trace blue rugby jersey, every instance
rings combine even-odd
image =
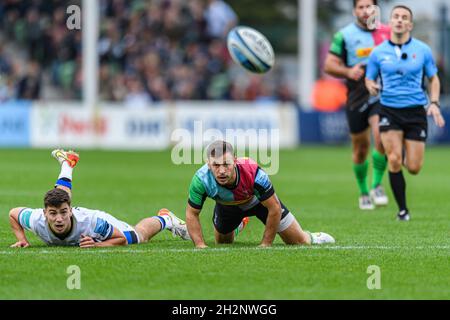
[[[426,90],[424,86],[424,76],[430,78],[437,74],[437,68],[430,47],[424,43],[414,38],[410,38],[408,42],[400,46],[395,44],[391,41],[387,41],[374,49],[369,58],[369,62],[367,68],[366,77],[371,80],[375,80],[380,77],[382,86],[381,93],[381,103],[386,106],[396,108],[402,108],[422,106],[426,105],[428,101]]]

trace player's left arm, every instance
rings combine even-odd
[[[264,234],[260,246],[263,247],[267,247],[271,246],[275,238],[280,223],[281,217],[282,212],[281,205],[275,193],[271,197],[266,200],[260,203],[265,206],[268,210],[268,216],[266,222]]]
[[[264,205],[268,210],[268,216],[266,221],[266,225],[263,237],[260,246],[264,247],[271,246],[275,238],[280,223],[281,217],[281,205],[276,195],[272,184],[269,177],[266,172],[262,168],[258,168],[256,173],[254,185],[255,194],[263,206]]]
[[[440,95],[440,89],[441,87],[439,78],[437,72],[438,71],[432,54],[431,49],[428,48],[425,55],[424,68],[426,75],[429,80],[429,90],[430,104],[428,110],[428,115],[432,116],[436,125],[439,127],[444,127],[445,121],[441,113],[439,105],[438,106]]]
[[[91,224],[90,229],[85,232],[87,233],[80,236],[79,246],[82,248],[103,247],[116,246],[122,246],[127,244],[126,238],[121,232],[105,219],[94,214],[91,219]]]
[[[109,239],[103,241],[97,242],[91,237],[89,236],[82,236],[80,240],[80,245],[79,243],[80,248],[106,247],[117,246],[122,246],[127,245],[127,241],[125,236],[118,230],[114,229],[112,234]]]
[[[440,81],[438,76],[437,74],[435,75],[429,79],[429,94],[431,103],[430,103],[427,114],[430,116],[432,116],[436,125],[441,128],[445,126],[445,121],[441,113],[440,108],[438,104],[439,103],[440,89]]]

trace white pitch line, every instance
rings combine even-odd
[[[193,248],[185,249],[151,249],[147,250],[127,249],[116,250],[100,249],[91,249],[71,251],[72,250],[51,250],[45,249],[32,251],[25,248],[20,249],[16,248],[0,251],[0,255],[23,254],[72,254],[76,253],[89,254],[107,253],[112,254],[140,254],[163,253],[167,253],[190,252],[194,253],[221,252],[246,251],[259,251],[263,252],[278,251],[320,250],[340,250],[344,251],[349,250],[425,250],[450,250],[450,246],[418,246],[414,247],[392,246],[310,246],[288,246],[284,247],[274,247],[265,249],[256,247],[234,248],[209,248],[202,250]]]

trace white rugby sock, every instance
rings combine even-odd
[[[170,217],[171,216],[165,215],[157,215],[159,216],[155,216],[155,218],[159,219],[162,225],[162,228],[160,229],[167,229],[171,230],[173,226],[172,221]],[[161,221],[162,220],[164,221]]]
[[[73,170],[72,166],[71,168],[67,161],[63,161],[62,166],[61,164],[61,169],[60,173],[58,177],[58,179],[65,178],[70,180],[71,182],[72,180],[72,176]]]

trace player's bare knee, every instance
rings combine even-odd
[[[216,239],[216,244],[232,244],[234,240],[232,239],[223,238],[221,239]]]
[[[412,166],[408,166],[408,169],[407,167],[409,173],[413,175],[418,175],[421,170],[421,166],[419,165],[410,165]]]
[[[388,161],[391,168],[398,170],[400,170],[402,165],[402,157],[400,154],[392,153],[388,155]]]
[[[17,215],[18,213],[22,208],[19,208],[18,207],[10,209],[9,214],[10,217],[13,217]]]
[[[302,237],[301,235],[300,243],[298,244],[303,245],[307,245],[311,244],[311,238],[309,234],[305,232],[302,232]]]
[[[310,237],[305,233],[303,233],[297,237],[293,238],[285,239],[285,244],[290,245],[306,245],[310,244]]]
[[[229,244],[233,243],[234,239],[234,233],[227,234],[223,234],[217,233],[216,236],[216,244]]]
[[[139,238],[141,243],[145,243],[148,242],[149,238],[148,234],[138,226],[135,226],[135,230]]]

